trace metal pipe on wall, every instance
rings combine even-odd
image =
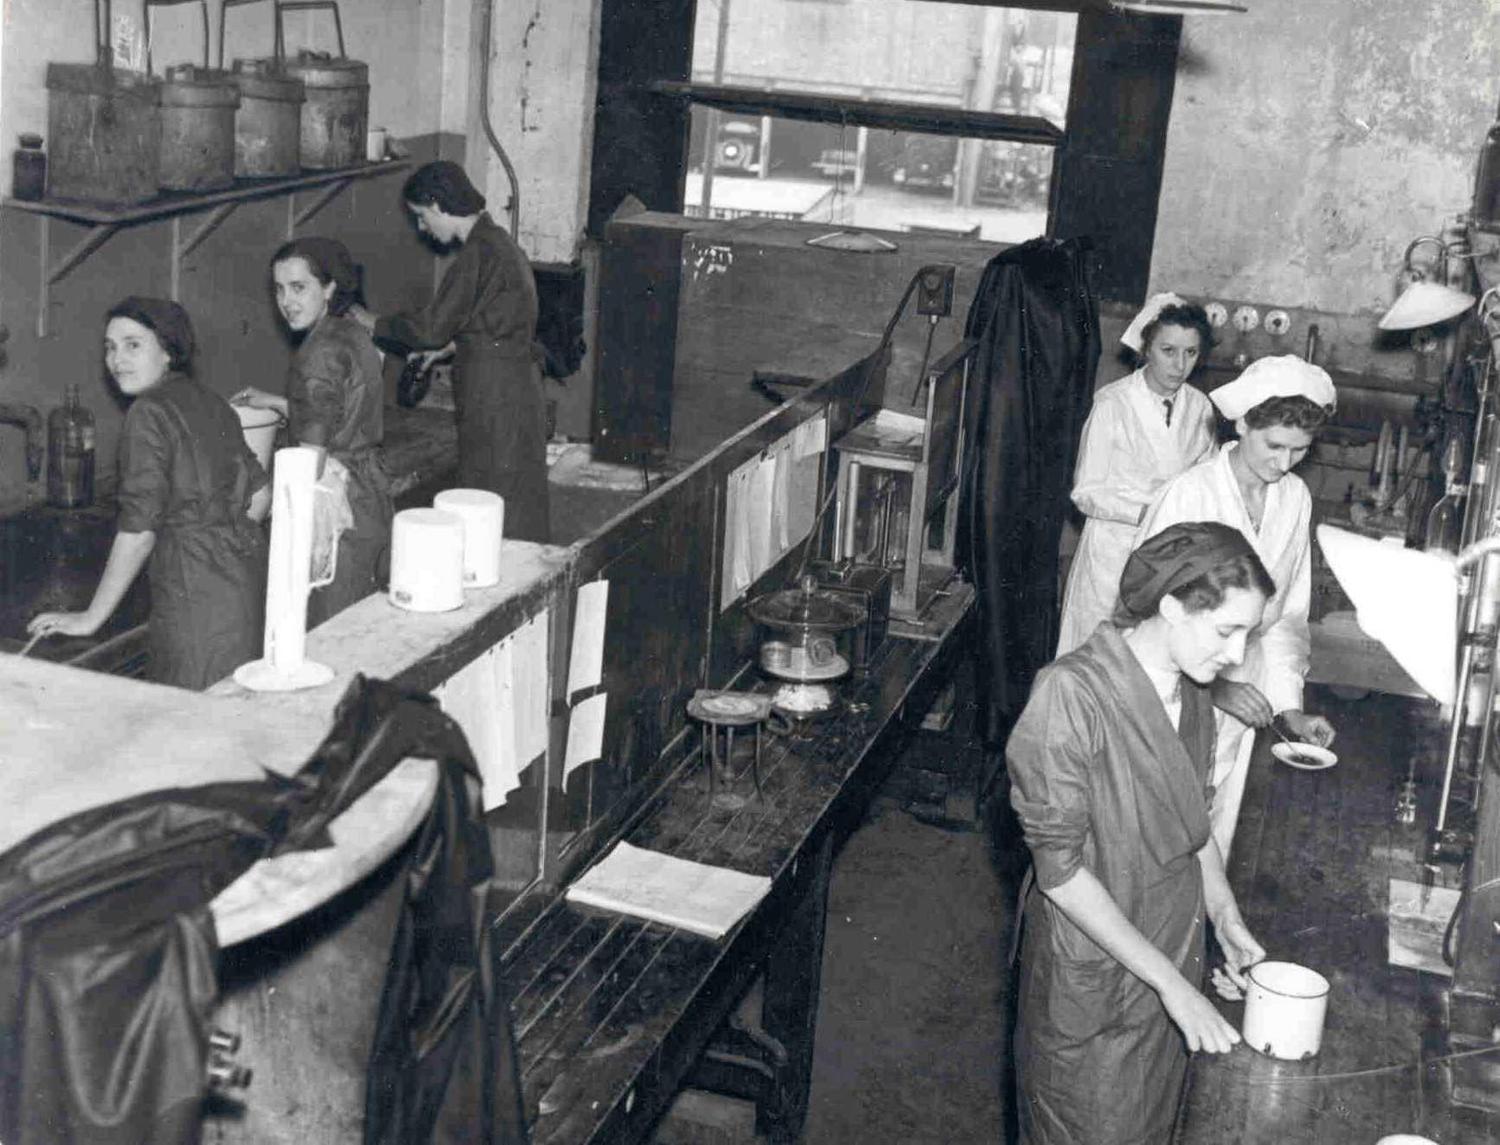
[[[520,190],[516,171],[493,126],[490,111],[490,63],[493,50],[492,31],[494,0],[484,0],[484,12],[482,36],[481,93],[482,124],[491,147],[499,158],[506,173],[510,188],[510,198],[508,209],[511,236],[519,245]]]

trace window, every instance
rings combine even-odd
[[[884,229],[955,233],[1017,242],[1045,232],[1055,149],[1064,137],[1077,21],[1075,14],[922,0],[850,0],[841,4],[805,0],[700,0],[693,29],[691,83],[671,85],[694,101],[683,211],[701,217],[761,216]]]

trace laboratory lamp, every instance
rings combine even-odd
[[[1396,301],[1378,321],[1378,328],[1389,331],[1410,330],[1440,323],[1456,317],[1468,310],[1477,300],[1471,295],[1446,284],[1449,247],[1437,236],[1421,236],[1408,245],[1403,260],[1403,276],[1408,282]],[[1412,255],[1421,246],[1428,243],[1436,244],[1440,253],[1434,266],[1420,269],[1412,264]]]

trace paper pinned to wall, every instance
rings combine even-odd
[[[598,686],[601,682],[609,588],[609,581],[600,579],[581,585],[576,592],[567,691],[570,698],[579,691]]]
[[[570,713],[562,786],[566,791],[569,776],[578,768],[602,757],[605,720],[607,708],[607,693],[597,693],[573,707]]]

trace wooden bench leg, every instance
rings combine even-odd
[[[787,1050],[786,1066],[780,1072],[773,1100],[758,1106],[757,1130],[775,1144],[798,1141],[805,1120],[810,1087],[823,952],[828,892],[832,859],[832,836],[829,832],[818,848],[802,900],[797,904],[774,951],[767,960],[762,1017],[764,1030]]]

